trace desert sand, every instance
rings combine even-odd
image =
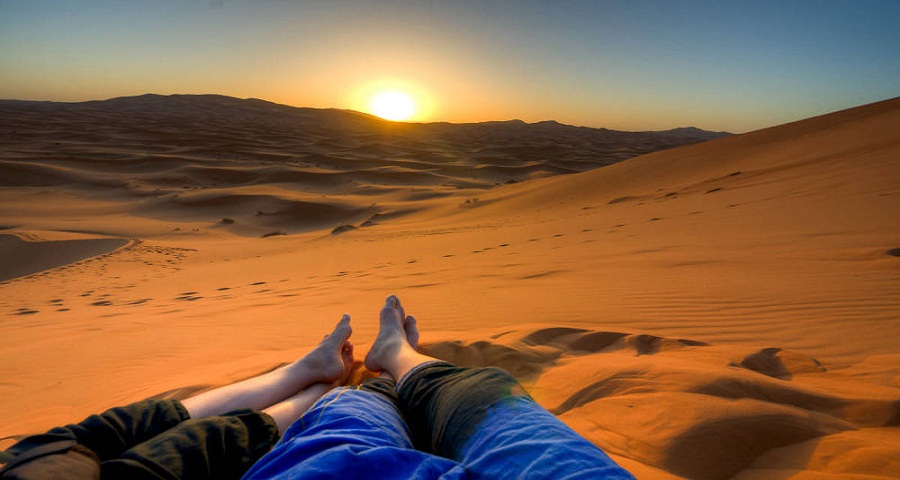
[[[316,344],[345,311],[352,314],[357,355],[361,358],[376,335],[378,310],[387,294],[399,295],[422,329],[423,352],[464,365],[498,365],[515,374],[538,401],[640,478],[745,479],[899,478],[900,474],[900,120],[900,98],[771,128],[618,160],[661,148],[659,136],[624,136],[610,150],[579,136],[550,123],[534,127],[507,121],[494,126],[394,125],[337,111],[293,111],[303,136],[271,124],[277,105],[233,102],[184,120],[184,106],[149,96],[139,108],[132,100],[117,106],[61,113],[53,104],[28,113],[7,107],[0,149],[0,445],[115,405],[155,396],[181,397],[259,373],[294,359]]]

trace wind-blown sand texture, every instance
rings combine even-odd
[[[73,105],[1,102],[0,156],[0,282],[0,445],[114,405],[157,395],[180,397],[267,370],[305,353],[346,312],[352,313],[357,353],[364,354],[376,334],[378,309],[387,293],[397,293],[420,321],[425,352],[464,365],[499,365],[518,377],[538,401],[641,478],[750,479],[897,478],[900,474],[900,134],[900,100],[896,99],[773,128],[616,161],[662,147],[701,140],[699,131],[631,134],[543,124],[392,125],[353,112],[304,110],[230,98],[145,97]]]

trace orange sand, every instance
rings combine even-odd
[[[18,435],[36,432],[115,405],[163,394],[178,397],[245,377],[299,357],[346,312],[352,313],[357,351],[363,356],[376,333],[378,309],[387,293],[397,293],[420,322],[425,352],[465,365],[500,365],[518,376],[537,400],[641,478],[835,479],[900,478],[900,252],[900,100],[896,99],[774,128],[642,156],[585,173],[552,176],[551,161],[533,161],[519,183],[492,187],[495,177],[471,178],[472,165],[423,166],[415,153],[434,138],[404,136],[405,156],[394,151],[385,165],[373,161],[385,152],[361,136],[312,140],[305,151],[318,148],[319,162],[288,155],[285,138],[267,138],[263,129],[254,145],[229,139],[228,122],[172,126],[166,146],[146,135],[98,137],[108,148],[103,151],[78,150],[89,135],[103,136],[102,127],[85,120],[84,129],[61,141],[59,158],[46,158],[44,140],[26,135],[2,143],[0,176],[0,236],[0,279],[51,269],[0,284],[0,448],[10,445]],[[518,153],[491,145],[497,166]],[[227,161],[249,157],[262,160],[229,166]],[[471,145],[488,142],[471,129]],[[124,168],[109,166],[131,155]]]

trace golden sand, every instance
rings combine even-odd
[[[2,149],[0,203],[0,270],[8,276],[29,275],[0,283],[0,448],[19,436],[75,420],[111,406],[162,394],[178,397],[240,379],[295,359],[319,341],[344,312],[352,313],[357,354],[362,358],[376,334],[378,310],[385,296],[395,292],[420,322],[424,352],[464,365],[499,365],[516,375],[540,403],[641,478],[747,479],[894,478],[900,475],[900,260],[900,102],[896,99],[765,130],[645,155],[584,173],[554,176],[552,148],[545,146],[544,161],[517,162],[520,151],[490,145],[495,165],[472,177],[479,165],[443,164],[434,155],[435,136],[405,137],[404,156],[359,136],[337,139],[311,136],[305,151],[319,152],[287,162],[289,138],[268,138],[262,129],[254,145],[229,140],[227,118],[196,125],[173,125],[164,146],[142,136],[105,138],[95,119],[62,143],[59,158],[45,158],[37,125],[26,126]],[[496,186],[504,159],[517,166],[521,182]],[[88,134],[109,147],[103,151],[83,150]],[[469,145],[487,142],[471,129]],[[376,162],[389,151],[391,162]]]

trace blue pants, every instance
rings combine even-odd
[[[496,368],[462,368],[439,362],[421,366],[402,379],[396,387],[391,380],[373,378],[359,387],[340,388],[329,392],[287,430],[276,446],[247,472],[244,479],[291,478],[389,479],[530,478],[563,479],[585,478],[633,479],[631,475],[612,461],[605,453],[572,430],[531,399],[510,375]]]

